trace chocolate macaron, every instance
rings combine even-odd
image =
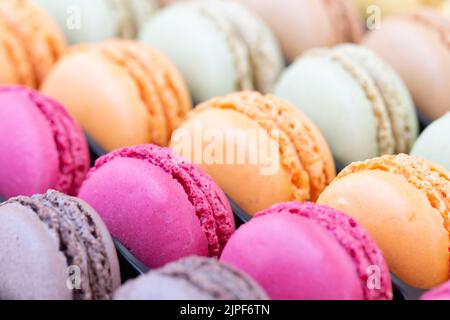
[[[257,283],[244,273],[224,264],[213,258],[191,256],[168,264],[159,269],[153,270],[137,279],[131,280],[118,289],[114,296],[115,300],[135,300],[162,299],[183,300],[187,299],[192,300],[262,300],[268,299],[266,294]]]
[[[103,223],[94,210],[81,200],[51,190],[46,193],[30,197],[20,196],[0,204],[0,249],[0,299],[110,299],[114,290],[120,285],[120,275],[117,257],[112,240]]]

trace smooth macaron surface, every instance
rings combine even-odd
[[[118,150],[99,159],[81,188],[79,196],[93,206],[101,215],[113,236],[115,236],[141,260],[150,267],[157,267],[187,255],[218,256],[234,229],[234,219],[229,205],[224,195],[200,169],[173,155],[169,150],[150,145],[142,145]]]
[[[191,108],[191,101],[185,83],[172,63],[157,51],[137,41],[125,40],[113,40],[100,43],[77,46],[58,63],[46,79],[42,87],[44,93],[62,102],[85,130],[99,146],[108,151],[121,147],[146,143],[154,143],[160,145],[166,145],[173,129],[177,127]],[[69,80],[71,85],[65,86]]]
[[[64,33],[69,43],[94,42],[101,41],[117,37],[124,38],[134,38],[143,20],[147,19],[155,12],[157,5],[154,0],[128,0],[124,1],[106,0],[93,1],[85,0],[60,0],[56,1],[48,0],[32,0],[49,14],[58,24],[61,29]]]
[[[427,292],[420,297],[421,300],[450,300],[450,282],[447,282]]]
[[[176,4],[163,9],[147,22],[140,34],[139,39],[161,50],[177,65],[188,85],[194,101],[201,102],[214,97],[236,91],[253,89],[265,92],[269,91],[281,72],[283,61],[280,50],[276,41],[272,34],[262,21],[237,3],[232,2],[208,1],[195,1],[193,2]]]
[[[254,280],[236,269],[221,263],[215,259],[195,256],[191,256],[165,265],[161,268],[149,271],[148,273],[137,278],[129,281],[116,291],[114,299],[119,300],[159,300],[163,299],[172,300],[216,300],[220,299],[235,300],[263,300],[267,299],[267,295]]]
[[[318,200],[318,204],[324,204],[345,212],[354,218],[365,227],[381,249],[392,272],[408,284],[420,288],[431,288],[448,280],[450,263],[448,258],[449,234],[448,212],[449,208],[450,175],[446,170],[426,160],[401,154],[394,156],[386,156],[352,164],[342,171],[335,180],[321,195]]]
[[[450,139],[447,137],[450,137],[450,112],[449,112],[429,125],[422,133],[414,145],[411,154],[428,159],[439,164],[448,170],[450,170]]]
[[[260,16],[268,25],[276,36],[289,63],[293,61],[301,54],[308,49],[319,47],[325,47],[334,45],[340,43],[345,43],[358,42],[363,33],[363,25],[356,9],[350,1],[344,0],[329,1],[323,0],[306,0],[300,1],[280,0],[276,1],[266,0],[237,0],[241,3]],[[339,20],[339,24],[334,23]]]
[[[378,155],[409,151],[417,135],[418,123],[411,98],[405,86],[398,75],[374,53],[362,47],[354,45],[342,45],[328,49],[316,49],[304,54],[284,72],[274,89],[274,94],[288,100],[312,119],[323,133],[337,160],[345,165],[355,161],[370,158]]]
[[[120,285],[120,272],[116,253],[110,236],[103,223],[94,211],[85,203],[75,198],[50,190],[45,194],[28,197],[22,196],[11,199],[0,205],[0,238],[3,244],[0,250],[0,257],[2,261],[2,267],[0,273],[0,296],[5,299],[110,299],[114,290]]]
[[[48,189],[53,188],[72,195],[76,194],[89,168],[89,155],[87,145],[83,133],[75,121],[59,103],[32,90],[21,87],[1,87],[0,92],[0,144],[3,151],[0,156],[0,195],[6,198],[17,195],[30,195],[44,192]]]
[[[447,93],[447,89],[450,85],[450,53],[447,40],[450,29],[450,18],[431,9],[421,9],[403,15],[395,16],[385,20],[381,29],[368,33],[361,42],[376,52],[388,62],[399,74],[407,85],[417,107],[431,120],[436,119],[449,111],[450,102]]]
[[[186,121],[173,133],[170,145],[177,153],[202,167],[231,198],[247,213],[252,214],[276,203],[296,199],[302,201],[316,198],[335,175],[335,167],[329,148],[320,132],[309,119],[288,103],[272,96],[249,91],[236,93],[206,101],[195,108]]]
[[[236,231],[226,246],[221,257],[222,262],[230,264],[252,276],[267,292],[272,299],[392,299],[390,279],[382,254],[368,235],[355,221],[341,213],[330,208],[307,203],[290,202],[276,205],[256,215],[253,219]],[[376,266],[380,276],[381,285],[375,289],[370,289],[368,285],[369,273],[367,267]]]

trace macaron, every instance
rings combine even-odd
[[[438,287],[431,290],[422,295],[420,299],[423,300],[450,300],[450,281],[443,284]]]
[[[44,192],[48,189],[56,189],[62,192],[72,195],[76,194],[89,169],[90,164],[88,148],[83,132],[75,121],[59,103],[33,90],[22,87],[7,86],[0,89],[0,197],[7,198],[18,195],[30,195]]]
[[[355,45],[340,45],[329,49],[317,49],[307,52],[284,72],[274,90],[274,94],[291,102],[313,120],[323,133],[334,155],[339,162],[346,165],[354,161],[363,160],[385,154],[409,152],[418,134],[418,122],[411,96],[401,78],[377,55],[364,47]]]
[[[157,4],[155,0],[98,0],[94,1],[88,0],[32,0],[54,18],[67,38],[69,43],[73,44],[83,42],[96,42],[118,37],[121,38],[134,38],[143,24],[157,9]]]
[[[118,261],[112,240],[103,223],[94,210],[81,200],[63,194],[50,189],[47,193],[35,195],[31,197],[22,196],[10,199],[0,205],[0,240],[2,244],[0,251],[1,266],[0,271],[0,296],[1,300],[18,299],[56,300],[69,299],[110,299],[114,291],[120,284],[120,275]]]
[[[414,9],[416,9],[421,6],[428,6],[439,7],[446,0],[404,0],[400,1],[384,0],[352,0],[357,5],[361,12],[361,15],[365,17],[371,12],[369,10],[371,6],[375,6],[379,8],[381,17],[385,17],[391,15],[400,13]]]
[[[203,168],[238,206],[251,215],[276,203],[291,200],[315,200],[335,175],[335,166],[328,146],[320,132],[310,120],[289,103],[274,96],[249,91],[235,93],[222,97],[218,97],[202,103],[193,110],[186,121],[173,133],[170,145],[178,154]]]
[[[134,279],[128,281],[117,290],[114,296],[114,300],[266,300],[267,296],[263,289],[253,280],[242,272],[236,269],[221,263],[215,259],[202,257],[191,256],[165,265],[161,268],[152,270],[146,274]]]
[[[434,122],[425,129],[419,137],[412,150],[411,154],[422,157],[437,163],[450,171],[450,112],[434,121]]]
[[[335,0],[331,1],[323,0],[303,0],[299,1],[285,0],[237,0],[241,3],[259,15],[269,26],[279,41],[288,62],[292,62],[302,53],[306,50],[317,47],[323,47],[335,45],[339,43],[358,42],[363,34],[363,24],[356,8],[350,0]]]
[[[389,63],[399,74],[405,82],[410,91],[416,105],[429,120],[434,120],[450,111],[450,97],[447,92],[450,85],[450,52],[448,44],[448,38],[450,34],[450,18],[432,9],[421,9],[416,11],[392,17],[383,21],[382,29],[372,31],[364,38],[362,43],[375,51]]]
[[[117,150],[98,159],[81,188],[78,196],[87,202],[100,214],[111,233],[140,260],[150,268],[159,267],[167,263],[189,255],[210,256],[215,257],[219,256],[225,244],[235,229],[234,218],[229,204],[224,194],[205,173],[196,166],[174,155],[170,149],[149,145],[142,145]]]
[[[178,126],[192,106],[190,97],[183,79],[170,61],[156,50],[143,44],[130,40],[112,40],[102,43],[77,46],[57,64],[48,76],[41,89],[46,94],[62,102],[96,143],[105,150],[109,151],[120,147],[148,143],[167,145],[172,130]]]
[[[261,285],[272,299],[340,299],[363,300],[392,299],[392,293],[390,276],[382,254],[365,230],[352,219],[337,210],[309,203],[288,202],[276,205],[259,213],[251,220],[239,228],[226,245],[220,259],[224,263],[229,264],[247,273]]]
[[[0,6],[0,84],[14,84],[25,85],[29,87],[37,88],[52,67],[62,54],[65,48],[65,43],[64,36],[52,19],[42,10],[29,0],[1,0]]]
[[[177,65],[188,85],[194,100],[200,102],[218,96],[241,90],[257,90],[263,92],[269,92],[283,69],[283,59],[277,42],[267,26],[257,17],[237,3],[221,1],[191,1],[173,5],[161,10],[150,19],[140,33],[139,39],[159,49],[169,57]]]
[[[364,226],[382,250],[391,271],[399,278],[411,286],[423,289],[431,288],[449,280],[450,269],[449,250],[449,242],[450,224],[449,220],[450,204],[450,172],[424,159],[403,154],[385,156],[351,164],[343,170],[318,199],[318,203],[330,206],[347,213]]]

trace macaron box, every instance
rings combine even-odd
[[[322,0],[166,0],[94,1],[0,0],[0,299],[80,300],[449,300],[450,266],[450,82],[448,40],[450,21],[444,1],[404,1],[403,6],[392,1]],[[371,28],[372,19],[380,19],[381,28]],[[375,7],[380,16],[369,16]]]

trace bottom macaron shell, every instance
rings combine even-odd
[[[130,158],[117,158],[105,164],[96,170],[85,182],[80,190],[79,197],[92,206],[101,216],[112,235],[118,239],[125,247],[130,248],[133,254],[144,263],[151,268],[162,266],[166,263],[188,255],[208,256],[208,242],[203,232],[193,206],[190,202],[181,185],[163,170],[144,161]]]
[[[221,257],[222,262],[230,264],[252,276],[266,291],[272,299],[363,299],[363,293],[360,279],[357,273],[353,262],[350,257],[340,245],[318,225],[308,219],[288,213],[278,213],[271,215],[266,215],[255,218],[237,230],[226,246]]]

